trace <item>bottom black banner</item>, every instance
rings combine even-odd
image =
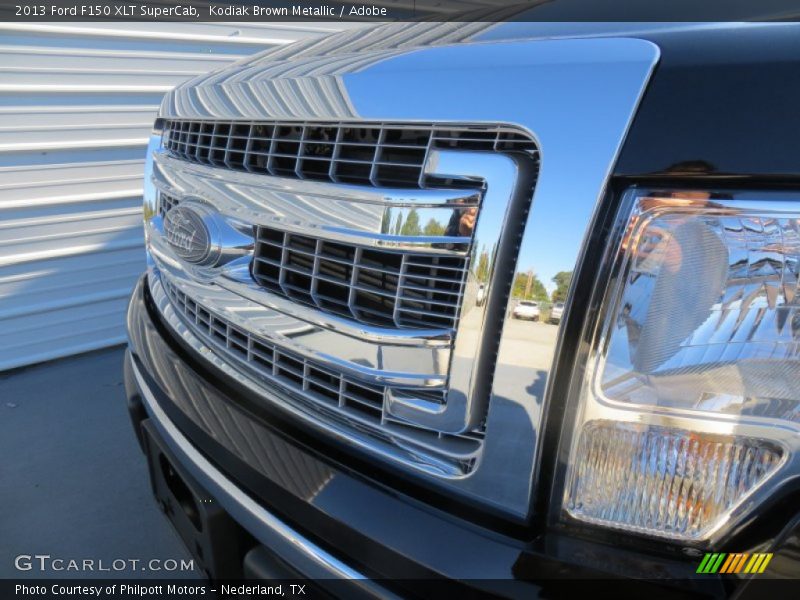
[[[320,580],[212,581],[196,579],[148,580],[80,579],[0,580],[0,599],[49,598],[55,600],[82,598],[175,600],[189,598],[226,599],[254,599],[278,597],[307,600],[326,598],[450,598],[457,594],[457,598],[603,598],[607,597],[655,600],[689,598],[728,598],[732,593],[739,600],[797,598],[800,580],[753,578],[738,585],[689,591],[674,580],[558,580],[534,582],[505,580],[465,580],[461,581],[427,580]]]

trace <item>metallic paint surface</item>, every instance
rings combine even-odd
[[[267,56],[177,90],[165,99],[161,110],[164,118],[280,119],[327,120],[346,118],[393,122],[506,123],[528,132],[536,141],[542,155],[540,173],[518,250],[519,260],[509,271],[533,270],[547,282],[558,271],[572,271],[576,267],[598,203],[618,151],[659,54],[657,47],[643,40],[608,38],[438,46],[404,50],[362,47],[356,55],[304,58],[301,52],[270,65]],[[535,456],[548,379],[557,353],[557,335],[518,340],[501,331],[496,367],[492,376],[485,449],[477,469],[469,477],[450,484],[454,489],[520,519],[528,516],[536,465]],[[463,343],[477,345],[486,341],[466,336]],[[259,99],[270,98],[267,109]],[[495,274],[505,280],[512,274]],[[506,240],[516,250],[516,240]],[[564,315],[569,319],[569,302]]]

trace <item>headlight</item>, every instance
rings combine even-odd
[[[574,519],[637,533],[686,541],[716,541],[789,476],[798,475],[797,453],[800,435],[800,202],[779,196],[736,197],[705,193],[649,194],[629,193],[604,289],[600,289],[602,306],[582,379],[573,382],[576,421],[570,443],[562,509]]]

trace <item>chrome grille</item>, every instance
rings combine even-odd
[[[371,433],[393,443],[412,445],[420,452],[428,452],[439,468],[448,463],[454,474],[466,474],[473,468],[484,436],[483,429],[463,434],[451,435],[424,428],[386,415],[383,406],[387,392],[443,403],[445,391],[441,390],[390,387],[367,382],[327,368],[316,362],[257,337],[210,310],[187,295],[162,276],[160,281],[172,305],[183,319],[207,342],[218,348],[273,382],[300,395],[318,407],[327,409],[367,427]]]
[[[257,122],[168,120],[164,125],[163,146],[176,157],[200,164],[285,177],[373,185],[418,187],[423,185],[423,171],[429,148],[494,151],[503,153],[520,152],[538,159],[536,145],[531,139],[512,128],[499,126],[454,128],[429,125],[396,125],[380,123],[359,123]]]
[[[467,270],[468,257],[390,251],[356,246],[258,226],[253,275],[259,284],[283,296],[367,323],[400,327],[432,327],[455,328]]]
[[[163,217],[174,207],[178,205],[180,201],[177,197],[167,194],[159,193],[158,202],[158,210],[159,214]]]
[[[226,319],[228,307],[213,297],[206,306],[185,295],[193,288],[186,283],[167,288],[166,297],[186,324],[222,359],[259,380],[265,389],[278,389],[281,402],[313,408],[313,420],[351,436],[369,435],[390,445],[393,458],[413,466],[434,469],[441,475],[458,477],[475,469],[483,446],[486,411],[479,407],[462,419],[469,431],[452,434],[465,428],[447,400],[453,384],[452,354],[461,335],[456,338],[473,249],[472,229],[465,234],[454,232],[465,205],[476,208],[476,237],[481,230],[481,206],[488,197],[490,207],[509,200],[497,183],[511,161],[489,156],[493,153],[523,155],[536,169],[539,155],[533,140],[505,125],[438,126],[421,124],[198,121],[165,121],[160,160],[177,177],[159,181],[157,209],[162,215],[191,194],[252,233],[254,244],[248,271],[237,263],[228,292],[245,297],[259,308],[288,315],[285,303],[254,292],[252,282],[272,294],[365,324],[386,327],[379,338],[371,339],[369,329],[341,323],[342,333],[308,311],[298,311],[299,319],[319,325],[323,340],[331,337],[332,347],[319,347],[319,339],[284,341],[251,330],[239,315]],[[419,237],[419,246],[379,244],[390,210],[397,206],[412,211],[423,207],[442,233],[427,241],[421,231],[393,235],[404,238]],[[364,225],[330,224],[328,214],[349,214],[352,205],[372,219]],[[387,384],[357,366],[365,363],[384,371]],[[501,233],[490,226],[480,239],[496,240]],[[437,404],[450,421],[444,424],[423,414],[438,415]],[[419,382],[429,375],[435,379],[435,387],[421,388]],[[435,330],[437,344],[429,346],[421,340]],[[463,379],[452,389],[471,393]],[[484,245],[480,259],[492,260]],[[393,336],[404,339],[394,350]],[[433,149],[441,153],[428,164]],[[228,170],[212,173],[203,166]],[[350,335],[358,351],[350,351]],[[359,206],[378,207],[370,213]],[[339,348],[334,332],[343,338]]]

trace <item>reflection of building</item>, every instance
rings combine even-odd
[[[0,353],[0,370],[123,342],[123,314],[131,286],[143,267],[141,227],[141,188],[144,148],[162,94],[188,78],[219,70],[234,60],[265,50],[258,62],[278,61],[267,75],[290,68],[284,59],[298,51],[310,60],[334,49],[347,51],[324,61],[325,83],[314,85],[302,76],[303,63],[292,63],[293,76],[272,84],[262,83],[256,96],[233,96],[243,106],[257,105],[259,113],[267,116],[270,103],[301,97],[311,105],[310,113],[346,116],[354,113],[336,77],[340,67],[379,37],[388,57],[400,49],[430,41],[444,45],[463,40],[493,24],[489,23],[431,23],[410,34],[402,23],[379,27],[366,36],[358,34],[364,23],[271,24],[175,23],[113,23],[73,24],[3,23],[0,28],[4,41],[0,64],[11,67],[0,84],[0,175],[4,222],[14,222],[0,242],[0,325],[5,337]],[[383,216],[361,205],[354,214],[332,213],[332,220],[373,230]],[[460,11],[491,5],[486,0],[459,2]],[[324,34],[342,29],[346,31],[334,40],[321,39]],[[212,97],[185,99],[204,106]],[[371,3],[396,8],[401,3],[376,1]],[[419,214],[423,231],[428,222],[427,215]],[[286,43],[304,39],[296,49]]]
[[[351,104],[340,78],[343,73],[352,73],[383,60],[399,54],[408,48],[424,44],[441,45],[456,43],[467,39],[494,24],[484,22],[472,23],[454,22],[424,24],[410,29],[406,23],[393,23],[373,28],[365,34],[354,29],[321,40],[311,39],[292,46],[270,49],[245,63],[244,68],[233,73],[217,72],[197,80],[197,86],[183,89],[173,97],[173,107],[165,107],[166,112],[179,113],[181,107],[191,107],[191,112],[199,117],[231,116],[237,113],[244,118],[268,119],[278,114],[283,118],[294,113],[299,119],[314,115],[327,119],[355,118],[357,112]],[[247,85],[239,85],[246,79]]]
[[[0,24],[0,65],[5,69],[0,84],[0,207],[4,228],[0,244],[0,329],[3,333],[0,370],[124,342],[124,311],[132,285],[144,267],[142,240],[142,175],[146,143],[161,97],[176,84],[267,48],[282,49],[289,42],[303,38],[318,40],[321,35],[344,28],[361,29],[361,23],[276,24],[170,23],[5,23]]]

